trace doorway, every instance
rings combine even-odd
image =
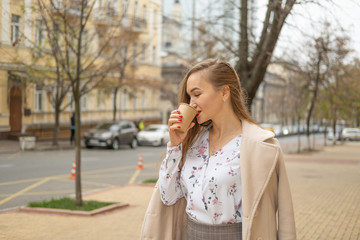
[[[19,87],[12,87],[10,91],[10,120],[9,118],[10,126],[10,131],[13,132],[21,132],[22,124],[22,110],[21,112],[22,106],[22,98],[21,91]]]

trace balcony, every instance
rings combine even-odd
[[[147,31],[147,23],[146,19],[144,19],[132,16],[126,15],[125,14],[121,20],[121,27],[125,30],[142,33]]]
[[[65,14],[72,16],[80,16],[81,14],[81,0],[64,1],[62,0],[53,0],[52,4],[51,5],[51,10],[56,14]],[[88,6],[86,2],[85,10]]]
[[[94,9],[93,14],[93,21],[95,24],[106,25],[118,25],[119,23],[119,19],[118,21],[119,16],[116,10],[116,9],[108,7],[105,8],[101,7],[103,8],[98,8]]]

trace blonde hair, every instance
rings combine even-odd
[[[256,124],[247,109],[245,100],[243,96],[240,80],[236,72],[232,66],[228,63],[224,61],[216,59],[208,59],[198,63],[189,70],[182,81],[180,89],[179,97],[178,101],[180,102],[190,103],[190,97],[186,91],[187,86],[187,82],[191,74],[203,71],[206,73],[207,79],[214,87],[216,90],[220,90],[224,86],[229,86],[230,92],[230,99],[233,111],[240,121],[245,120],[252,123]],[[187,151],[193,142],[196,137],[201,133],[211,124],[211,120],[208,121],[200,125],[194,118],[195,126],[191,128],[182,143],[182,157],[181,162],[179,168],[181,169],[185,161],[185,158]]]

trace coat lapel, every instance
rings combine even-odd
[[[242,199],[243,223],[243,229],[245,232],[250,231],[253,218],[262,195],[275,168],[278,151],[278,148],[274,145],[265,141],[274,137],[273,133],[265,130],[253,124],[243,121],[243,130],[241,147],[240,152],[241,177],[242,179]]]

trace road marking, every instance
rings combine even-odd
[[[128,183],[129,184],[133,184],[135,180],[139,174],[141,170],[137,169],[136,169],[135,173],[133,175],[130,179]]]
[[[16,184],[31,182],[38,181],[44,179],[44,177],[40,178],[37,178],[27,179],[15,181],[6,182],[0,183],[0,186]],[[48,177],[46,178],[50,178],[52,179],[68,177],[68,175],[57,175],[59,176],[54,176]]]
[[[21,195],[26,192],[39,186],[45,183],[51,179],[53,178],[45,178],[40,181],[27,187],[20,191],[14,194],[13,194],[6,198],[0,201],[0,205],[1,205],[11,200],[16,197]]]
[[[12,154],[6,158],[11,159],[12,159],[16,157],[16,156],[20,154],[20,150],[19,152],[17,152],[13,154]]]
[[[5,165],[0,165],[0,168],[5,168],[12,167],[15,165],[9,164],[3,164]]]
[[[115,172],[121,170],[126,170],[135,168],[137,166],[131,165],[133,166],[127,166],[115,168],[106,169],[89,171],[85,172],[81,172],[83,178],[83,176],[85,176],[87,177],[92,174],[102,173],[111,172]],[[38,181],[44,178],[33,178],[31,179],[27,179],[15,181],[6,182],[0,183],[0,186],[7,185],[9,185],[23,183]],[[60,175],[48,176],[51,177],[53,179],[62,178],[66,178],[70,176],[68,175],[62,174],[64,175]],[[148,164],[149,167],[152,164]],[[148,165],[143,165],[146,166]]]
[[[67,190],[56,190],[52,191],[36,192],[28,192],[21,194],[24,196],[33,196],[42,195],[59,194],[74,194],[75,189],[71,189]],[[85,192],[99,189],[97,188],[83,188],[82,191]],[[0,194],[0,197],[7,197],[11,195],[12,194]]]
[[[89,178],[97,176],[92,176],[93,174],[106,173],[132,169],[137,167],[134,165],[129,165],[131,166],[126,166],[115,168],[105,169],[88,171],[86,172],[81,172],[82,177],[86,177]],[[44,179],[43,176],[42,178],[38,178],[26,179],[16,181],[4,182],[0,183],[0,186],[16,184],[31,182],[38,181]],[[68,178],[69,176],[68,174],[64,174],[62,175],[57,175],[45,177],[46,178],[50,178],[54,180],[64,178]],[[147,163],[149,164],[144,164],[144,167],[152,167],[157,164],[155,163]]]

